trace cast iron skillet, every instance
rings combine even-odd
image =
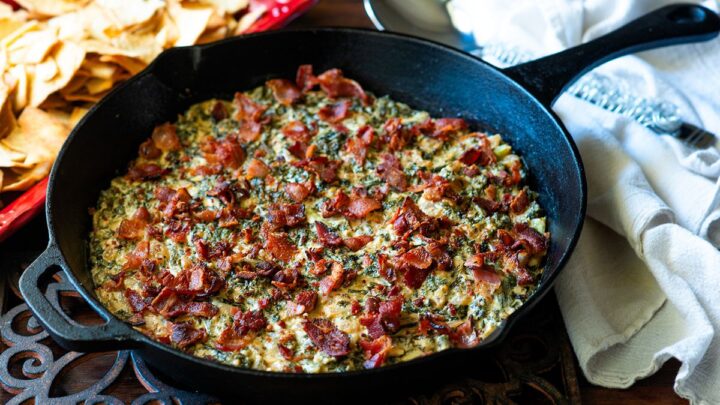
[[[511,325],[529,311],[550,289],[578,240],[585,213],[586,187],[583,169],[576,147],[550,106],[566,86],[592,67],[623,54],[651,48],[714,38],[720,29],[720,18],[709,10],[693,5],[674,5],[657,10],[612,33],[584,45],[510,69],[500,70],[460,51],[420,39],[396,34],[352,29],[322,29],[263,33],[203,46],[172,49],[162,54],[150,67],[105,98],[77,126],[61,150],[50,177],[46,209],[50,238],[48,249],[25,271],[19,286],[32,312],[55,340],[69,350],[88,351],[134,348],[147,362],[184,386],[236,399],[277,399],[289,394],[293,401],[344,401],[374,395],[381,389],[421,384],[456,366],[468,363],[469,355],[502,339]],[[88,266],[86,242],[91,223],[87,208],[95,206],[100,191],[108,186],[110,179],[124,172],[141,144],[156,125],[173,119],[192,104],[212,97],[231,98],[235,91],[249,89],[275,77],[292,77],[298,65],[311,63],[318,71],[338,67],[377,95],[386,95],[437,116],[461,116],[477,127],[499,131],[524,158],[530,172],[529,185],[540,193],[540,202],[547,212],[552,239],[541,284],[537,292],[482,345],[470,350],[453,349],[402,364],[371,370],[332,374],[293,374],[264,372],[231,367],[189,355],[149,339],[110,314],[96,299]],[[59,265],[82,297],[107,321],[104,325],[78,326],[56,311],[41,288],[41,277]]]

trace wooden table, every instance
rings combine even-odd
[[[632,388],[624,390],[608,389],[591,385],[582,375],[578,367],[580,381],[582,401],[587,404],[622,404],[628,403],[649,404],[683,404],[688,402],[675,394],[672,388],[679,365],[678,361],[670,361],[653,376],[638,382]],[[321,0],[317,6],[290,25],[295,27],[330,26],[347,26],[373,28],[372,24],[364,11],[361,0]]]

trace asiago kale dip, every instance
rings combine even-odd
[[[238,93],[233,101],[211,100],[193,106],[173,123],[161,124],[141,146],[126,175],[113,179],[93,210],[93,229],[89,237],[90,259],[97,295],[108,309],[146,335],[194,355],[237,366],[265,370],[315,373],[346,371],[398,363],[449,348],[476,346],[531,295],[539,282],[549,239],[545,218],[533,192],[524,185],[525,170],[520,159],[500,136],[470,131],[463,119],[436,119],[385,97],[375,98],[335,68],[315,77],[310,66],[301,66],[295,83],[279,78],[249,92]]]

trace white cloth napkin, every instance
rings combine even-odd
[[[696,404],[720,404],[720,250],[720,153],[716,147],[701,151],[691,150],[670,136],[659,136],[637,123],[565,94],[554,107],[579,146],[586,169],[589,186],[588,216],[580,242],[555,289],[567,329],[581,367],[589,382],[610,387],[626,387],[658,370],[671,356],[682,362],[674,387],[678,394]],[[452,0],[448,5],[455,23],[471,31],[480,45],[502,44],[541,56],[596,38],[647,12],[673,2],[665,0],[513,0]],[[618,59],[596,70],[639,96],[658,98],[678,105],[683,120],[720,135],[720,39],[706,43],[677,46]],[[716,11],[720,8],[717,0],[698,2]]]

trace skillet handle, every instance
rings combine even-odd
[[[628,54],[654,48],[672,45],[710,40],[717,36],[720,31],[720,19],[717,14],[702,6],[687,4],[677,4],[663,7],[637,19],[614,31],[589,42],[543,58],[506,69],[504,73],[523,86],[546,106],[552,105],[562,92],[583,74],[609,60]]]
[[[62,266],[63,261],[56,245],[52,241],[45,251],[25,270],[20,279],[19,286],[20,291],[28,306],[36,318],[56,342],[66,349],[74,351],[93,352],[131,348],[137,345],[131,337],[131,328],[115,318],[103,316],[106,322],[101,325],[82,325],[69,318],[52,303],[59,303],[58,289],[49,287],[44,294],[40,288],[40,284],[45,275],[51,271],[57,266]]]

